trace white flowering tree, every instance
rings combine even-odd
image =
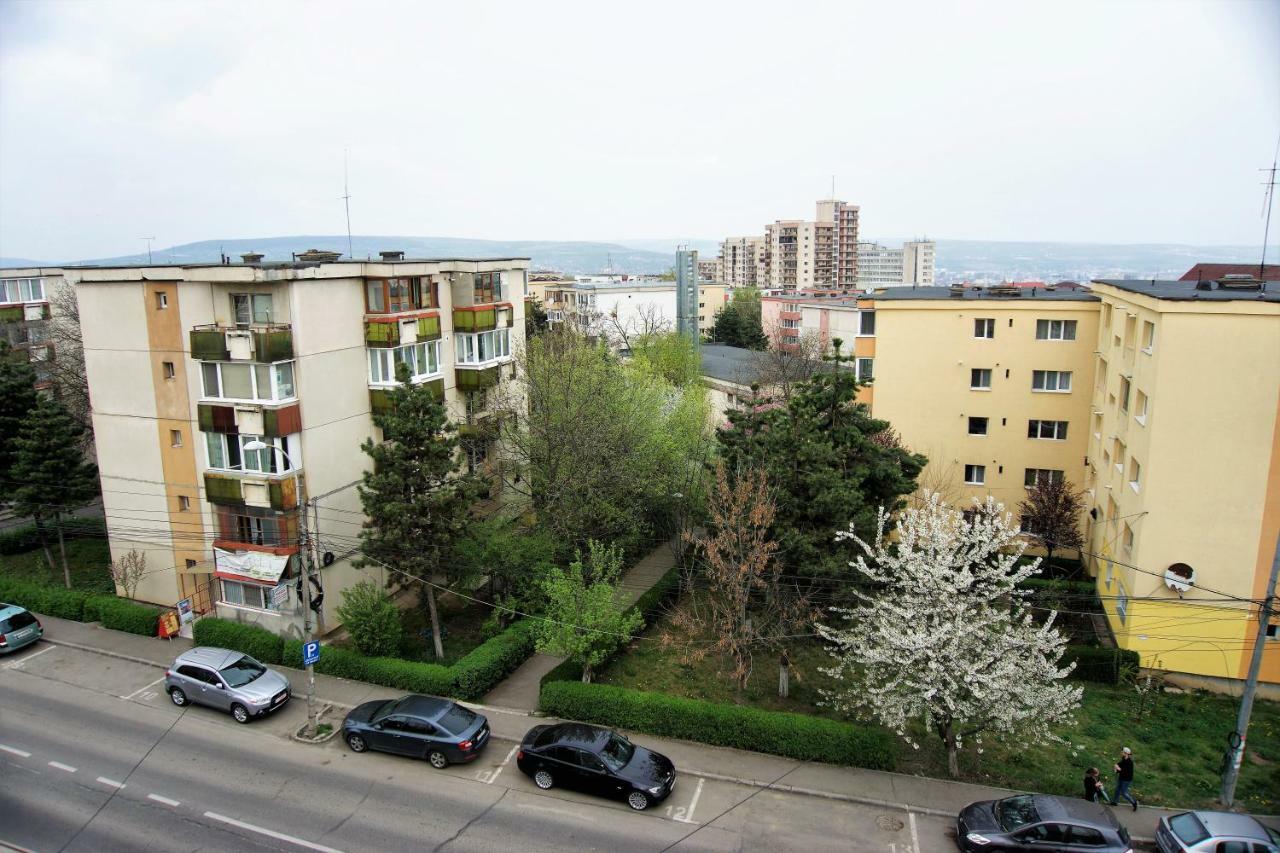
[[[1020,567],[1016,564],[1025,547],[1004,507],[990,498],[966,514],[951,508],[933,492],[920,507],[904,510],[897,519],[895,543],[885,535],[890,515],[881,511],[876,540],[870,544],[847,532],[862,552],[851,565],[869,581],[868,591],[855,591],[859,606],[833,609],[843,626],[818,625],[836,663],[823,671],[844,684],[826,692],[826,704],[843,711],[868,711],[918,749],[907,726],[917,720],[940,738],[947,750],[950,776],[959,776],[958,752],[970,737],[981,746],[983,733],[1018,734],[1033,740],[1063,742],[1053,729],[1073,724],[1082,690],[1063,681],[1073,667],[1058,665],[1067,640],[1053,625],[1056,612],[1037,625],[1018,583],[1038,570],[1038,561]]]

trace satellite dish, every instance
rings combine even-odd
[[[1178,562],[1169,566],[1164,575],[1164,581],[1169,588],[1181,594],[1191,589],[1195,581],[1195,571],[1190,565]]]
[[[327,567],[331,565],[335,560],[335,555],[331,552],[325,552],[322,558],[323,566]]]

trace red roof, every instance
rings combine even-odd
[[[1180,281],[1218,280],[1227,275],[1238,275],[1245,274],[1258,277],[1260,268],[1260,264],[1232,264],[1198,263],[1180,277]],[[1262,267],[1262,279],[1270,281],[1280,280],[1280,264],[1268,264]]]

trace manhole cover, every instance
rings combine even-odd
[[[882,815],[877,818],[877,823],[880,829],[887,831],[901,831],[904,827],[904,822],[900,819],[891,815]]]

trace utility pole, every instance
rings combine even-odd
[[[1243,759],[1249,723],[1265,646],[1267,642],[1266,632],[1271,614],[1277,583],[1277,577],[1280,572],[1280,536],[1277,537],[1266,595],[1261,606],[1258,629],[1245,688],[1242,696],[1238,719],[1231,741],[1232,746],[1224,773],[1220,800],[1227,808],[1232,805],[1240,768]]]
[[[306,535],[308,511],[315,503],[314,499],[300,505],[300,534],[306,543],[306,554],[303,561],[304,615],[305,643],[313,642],[313,623],[311,571],[318,566],[318,530],[310,535]],[[315,702],[315,682],[314,665],[308,661],[305,665],[307,676],[307,710],[308,722],[307,735],[314,738],[318,725],[318,720]]]

